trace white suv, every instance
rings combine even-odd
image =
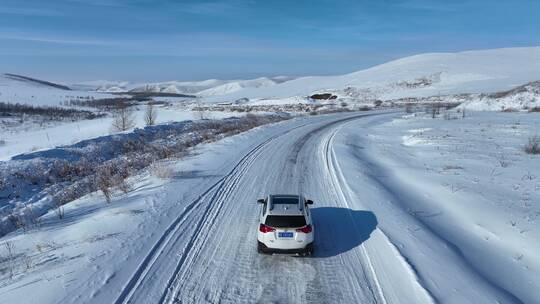
[[[259,253],[292,253],[304,255],[311,255],[313,252],[314,232],[314,228],[309,207],[314,202],[306,199],[300,195],[270,195],[266,198],[257,200],[262,206],[260,216],[260,220],[257,249]]]

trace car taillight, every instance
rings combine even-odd
[[[313,232],[312,231],[312,229],[311,225],[307,225],[303,227],[295,230],[298,232],[309,233]]]
[[[266,233],[275,231],[275,228],[273,228],[269,226],[262,224],[260,224],[260,226],[259,231],[263,233]]]

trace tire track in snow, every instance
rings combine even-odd
[[[340,130],[337,127],[326,139],[323,144],[323,156],[333,189],[344,204],[348,208],[350,207],[345,196],[345,194],[340,184],[340,180],[338,179],[336,169],[334,163],[334,158],[335,156],[331,147],[335,134]],[[360,260],[365,262],[370,273],[368,274],[362,269],[365,280],[372,282],[368,286],[374,299],[378,303],[387,303],[376,273],[363,244],[359,247],[363,255],[359,256]],[[375,290],[370,286],[375,286]],[[353,224],[356,225],[353,220]]]
[[[399,267],[401,271],[412,284],[417,302],[435,303],[435,298],[427,288],[423,285],[414,268],[384,233],[381,229],[377,228],[372,235],[376,245],[378,250],[383,249],[382,252],[376,255],[374,261],[370,255],[369,244],[361,244],[359,259],[365,263],[370,272],[365,275],[368,280],[372,280],[377,290],[371,290],[377,302],[388,303],[401,302],[403,294],[400,289],[393,288],[392,281],[388,277],[395,277],[395,273],[388,273],[385,271],[386,263],[397,262],[397,267],[391,270],[396,272]],[[348,209],[352,208],[353,194],[347,183],[346,179],[342,172],[335,153],[332,146],[336,135],[345,124],[334,130],[326,139],[323,145],[323,156],[333,185],[337,195]],[[386,260],[385,265],[381,265],[380,259],[394,259],[392,261]],[[380,254],[386,254],[387,257],[381,258]]]
[[[176,303],[181,297],[182,292],[185,288],[185,284],[193,274],[191,265],[195,262],[207,243],[206,240],[209,236],[211,232],[211,228],[218,217],[224,203],[227,202],[236,189],[240,180],[256,160],[262,150],[262,147],[254,153],[247,155],[242,164],[235,169],[235,172],[226,178],[210,199],[211,203],[201,218],[194,233],[183,254],[160,299],[159,303]],[[363,117],[381,114],[363,114],[332,121],[311,131],[302,137],[295,143],[293,151],[294,157],[297,158],[302,146],[307,142],[307,140],[319,132],[340,123]],[[275,139],[305,125],[290,129],[286,132],[269,140],[266,144]],[[220,291],[216,290],[210,297],[220,297]]]
[[[283,136],[296,129],[307,125],[307,123],[290,129],[282,133],[273,136],[256,146],[243,156],[240,160],[228,173],[213,184],[196,199],[187,205],[184,210],[167,228],[158,240],[152,247],[149,252],[144,258],[126,284],[122,289],[114,304],[129,303],[134,292],[145,278],[149,270],[156,262],[162,253],[164,248],[173,238],[177,233],[182,224],[197,205],[198,206],[213,190],[218,189],[211,197],[215,198],[219,192],[219,189],[223,189],[223,183],[232,177],[243,165],[247,161],[269,143],[276,138]],[[197,236],[197,229],[195,234],[184,251],[181,259],[172,278],[175,277],[185,260],[185,255],[189,253],[195,237]],[[160,303],[165,299],[166,292],[162,297]],[[172,282],[170,282],[165,290],[169,289]],[[204,216],[199,223],[204,222]],[[204,211],[206,215],[209,210]]]
[[[215,193],[211,196],[209,204],[197,225],[195,231],[183,252],[182,257],[176,267],[159,302],[159,303],[172,302],[181,288],[183,282],[182,278],[186,276],[185,268],[189,274],[189,266],[196,258],[204,246],[206,238],[210,232],[209,226],[211,226],[219,214],[221,208],[237,185],[244,172],[250,167],[256,158],[259,148],[254,153],[250,153],[247,158],[243,159],[238,167],[237,166],[229,176],[220,184]]]

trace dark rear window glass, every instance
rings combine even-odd
[[[268,215],[265,223],[267,226],[279,228],[293,227],[295,227],[293,228],[306,226],[306,221],[304,217],[305,216],[284,216]]]
[[[293,205],[298,204],[298,198],[296,197],[273,197],[272,199],[272,203],[275,204],[291,204]]]

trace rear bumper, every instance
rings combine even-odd
[[[308,243],[304,248],[286,249],[272,248],[268,247],[263,243],[259,241],[258,242],[258,250],[262,253],[269,253],[290,254],[302,254],[311,253],[313,250],[313,243]]]

